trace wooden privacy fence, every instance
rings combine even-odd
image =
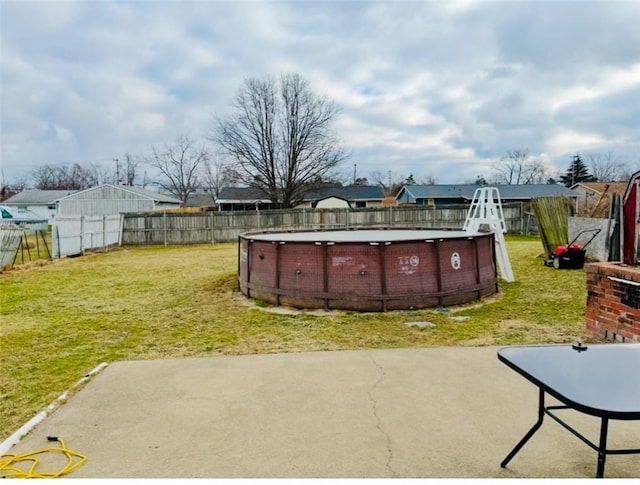
[[[57,215],[52,228],[53,250],[53,257],[59,257],[84,254],[87,250],[104,249],[110,246],[121,244],[122,223],[123,215],[92,216],[70,215]]]
[[[236,242],[240,234],[249,231],[278,230],[310,230],[333,229],[352,227],[377,227],[381,226],[403,228],[409,227],[462,228],[469,208],[465,205],[440,207],[346,209],[302,209],[258,211],[180,213],[132,213],[124,214],[121,244],[126,245],[167,245]],[[502,206],[508,233],[520,234],[525,232],[525,217],[521,202]]]
[[[21,242],[24,231],[24,229],[12,223],[0,222],[0,271],[13,265]]]

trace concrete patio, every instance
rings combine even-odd
[[[595,474],[597,454],[550,419],[504,470],[499,463],[537,419],[537,388],[498,361],[495,347],[344,351],[220,357],[111,363],[10,451],[21,454],[50,446],[45,436],[53,435],[63,438],[70,449],[87,456],[87,462],[68,476],[72,478],[455,478],[592,478]],[[615,421],[610,424],[609,444],[615,448],[640,446],[640,423]],[[640,478],[639,455],[608,456],[605,478]],[[596,441],[598,434],[598,419],[565,410],[567,421]]]

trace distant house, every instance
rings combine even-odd
[[[112,215],[122,213],[159,211],[180,208],[182,202],[175,198],[137,187],[119,186],[105,184],[73,193],[58,199],[58,215]]]
[[[351,185],[353,186],[330,186],[320,187],[307,193],[304,198],[304,202],[296,207],[301,208],[306,208],[317,207],[319,202],[330,198],[341,199],[347,202],[351,208],[363,208],[382,207],[382,202],[384,198],[384,194],[383,189],[379,186]]]
[[[187,208],[199,208],[203,210],[211,210],[215,208],[215,202],[214,197],[212,194],[204,192],[196,192],[188,196],[186,202],[182,205]]]
[[[297,205],[296,208],[316,208],[320,202],[320,207],[330,205],[357,208],[381,207],[384,196],[382,188],[378,186],[337,186],[333,184],[322,184],[316,186],[304,196],[303,202]],[[221,190],[219,197],[215,200],[219,210],[223,211],[236,210],[263,210],[276,208],[268,198],[267,194],[258,189],[250,187],[226,187]]]
[[[58,211],[58,205],[57,200],[61,198],[76,192],[72,190],[47,190],[29,189],[21,192],[5,200],[3,203],[10,208],[17,217],[26,216],[41,219],[46,219],[49,225],[53,223],[53,219]]]
[[[431,207],[456,204],[471,204],[476,190],[483,186],[468,184],[459,185],[404,185],[395,197],[399,204],[408,204]],[[525,210],[529,210],[531,199],[545,197],[567,197],[574,201],[577,195],[565,186],[557,184],[527,184],[523,185],[507,184],[486,186],[497,188],[502,203],[521,202],[525,203]]]
[[[262,190],[252,187],[223,187],[215,201],[215,203],[219,211],[264,210],[273,209],[274,206],[266,194]]]
[[[4,225],[7,224],[20,226],[28,232],[26,233],[45,232],[48,230],[48,222],[46,218],[42,218],[29,211],[18,214],[14,214],[13,209],[5,205],[0,205],[0,225]]]
[[[628,182],[590,183],[584,183],[578,183],[572,186],[571,191],[576,195],[576,212],[585,215],[591,215],[607,217],[611,199],[613,194],[617,194],[623,197],[628,186]]]

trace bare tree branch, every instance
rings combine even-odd
[[[126,152],[124,162],[124,184],[127,186],[133,186],[138,178],[138,167],[143,163],[140,159],[132,156]]]
[[[195,142],[186,136],[182,135],[172,145],[165,145],[164,149],[160,151],[152,146],[152,153],[147,159],[147,164],[159,171],[162,177],[158,182],[159,186],[185,203],[187,199],[199,186],[199,169],[208,160],[209,156],[205,146],[196,147]]]
[[[203,164],[201,172],[202,180],[202,186],[207,189],[212,198],[213,203],[219,196],[222,189],[223,188],[235,182],[237,176],[235,172],[229,164],[223,162],[219,157],[216,157],[211,160],[206,160]]]
[[[398,173],[390,170],[388,171],[374,170],[369,173],[369,177],[375,184],[380,186],[383,190],[384,197],[396,195],[397,193],[405,182],[406,178]]]
[[[591,154],[587,156],[587,162],[590,168],[591,173],[595,179],[601,182],[613,182],[620,181],[625,179],[624,175],[627,171],[626,164],[613,154],[613,152],[609,152],[605,154],[601,153]]]
[[[331,124],[339,111],[334,104],[312,92],[307,82],[296,74],[283,74],[278,83],[273,78],[259,79],[247,79],[234,100],[236,114],[226,119],[218,119],[211,137],[221,145],[222,150],[236,162],[235,169],[240,180],[246,184],[263,190],[274,204],[287,208],[297,206],[303,199],[305,194],[314,187],[310,184],[324,179],[346,156],[336,137],[330,130]]]
[[[507,152],[496,164],[493,168],[495,175],[494,179],[496,183],[517,185],[542,183],[548,178],[549,170],[545,163],[540,159],[533,158],[526,149],[515,149]]]
[[[87,169],[78,163],[73,164],[57,165],[46,164],[39,166],[32,170],[31,177],[33,179],[35,188],[43,190],[82,190],[94,186],[98,184],[98,175],[91,170],[91,166]]]

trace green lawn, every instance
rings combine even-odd
[[[584,319],[586,296],[585,276],[583,270],[557,270],[542,266],[543,246],[537,237],[507,237],[507,245],[516,283],[500,283],[500,293],[478,304],[439,312],[433,310],[377,313],[298,311],[286,313],[248,301],[236,292],[237,245],[170,247],[135,247],[36,264],[26,264],[0,275],[0,440],[5,439],[100,363],[128,360],[303,351],[405,347],[503,345],[571,342],[579,338],[586,341]],[[408,328],[405,323],[418,320],[436,323],[436,328]],[[450,318],[455,315],[469,318],[463,321]]]

